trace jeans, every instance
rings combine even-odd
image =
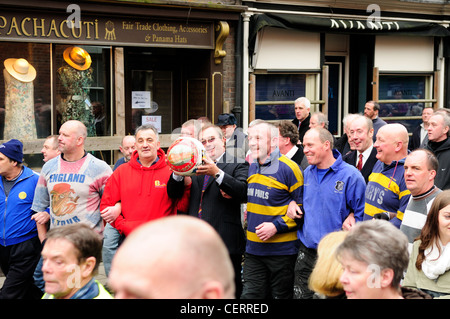
[[[119,240],[121,236],[118,230],[116,229],[108,223],[107,223],[104,230],[103,235],[104,236],[103,241],[102,257],[106,275],[108,278],[111,267],[111,263],[114,256],[119,246]]]
[[[243,275],[244,279],[243,292],[240,299],[265,299],[269,298],[280,299],[292,299],[293,293],[294,269],[295,262],[297,255],[267,256],[258,256],[246,253],[245,255]]]

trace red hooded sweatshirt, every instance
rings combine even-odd
[[[182,198],[178,200],[169,198],[167,191],[167,183],[172,172],[167,165],[165,153],[161,148],[157,150],[158,161],[149,167],[142,166],[138,161],[138,155],[137,151],[134,152],[130,161],[119,166],[113,173],[108,180],[103,193],[100,207],[100,211],[121,201],[122,212],[118,217],[111,225],[116,228],[119,232],[127,236],[135,229],[142,224],[155,219],[177,213],[177,206],[181,211],[183,207],[187,207],[190,194],[190,186],[187,187]]]

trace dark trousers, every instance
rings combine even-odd
[[[0,299],[38,299],[42,296],[42,292],[34,284],[33,276],[35,269],[40,257],[41,247],[41,242],[37,236],[33,238],[20,243],[4,247],[0,245],[0,266],[3,272],[6,277],[3,286],[0,291]]]
[[[314,295],[314,291],[310,290],[308,285],[310,276],[315,265],[317,258],[317,251],[314,249],[308,248],[302,243],[300,243],[299,253],[296,260],[295,265],[294,295],[294,299],[312,299]]]
[[[266,299],[270,298],[277,299],[292,299],[293,295],[294,265],[295,265],[296,255],[274,256],[258,256],[246,253],[245,255],[243,275],[244,279],[243,292],[240,299]]]
[[[242,268],[242,255],[240,254],[230,254],[230,258],[234,269],[235,277],[235,298],[238,299],[240,298],[242,291],[242,276],[241,272]]]

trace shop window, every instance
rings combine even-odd
[[[0,82],[2,86],[0,90],[0,139],[8,140],[12,138],[27,140],[46,137],[51,134],[51,102],[50,49],[50,45],[46,44],[28,43],[12,43],[2,42],[0,45],[0,56],[3,72],[0,72]],[[20,80],[16,78],[18,73],[22,73],[24,77]],[[18,59],[25,59],[22,64]]]
[[[403,124],[411,133],[415,127],[421,123],[421,116],[423,108],[433,106],[431,101],[432,97],[432,75],[379,75],[379,91],[380,109],[379,116],[389,123],[395,122]]]
[[[172,132],[172,124],[170,120],[172,113],[172,71],[148,70],[132,70],[132,94],[131,98],[132,102],[132,132],[141,125],[146,124],[151,124],[158,129],[158,133],[169,134]]]
[[[58,129],[67,120],[74,119],[82,121],[86,126],[88,130],[88,136],[92,137],[97,136],[111,136],[112,126],[111,116],[112,112],[111,105],[110,76],[110,47],[86,46],[55,45],[54,56],[55,65],[54,68],[54,75],[56,80],[55,105]]]
[[[14,138],[34,143],[35,154],[24,154],[25,164],[38,170],[43,164],[43,155],[37,152],[42,146],[39,140],[53,134],[57,135],[63,120],[74,119],[83,120],[88,128],[90,136],[112,136],[112,110],[110,83],[111,83],[110,48],[97,46],[78,46],[90,56],[91,62],[85,72],[70,66],[64,57],[64,51],[72,45],[62,45],[35,43],[0,42],[0,59],[2,63],[3,70],[0,74],[0,140],[7,140]],[[111,159],[111,151],[106,152],[92,152],[97,156],[110,163]],[[70,108],[75,111],[67,117]],[[81,61],[77,61],[80,65],[87,66]],[[70,67],[76,72],[69,73]],[[88,112],[92,116],[85,116]]]
[[[295,117],[294,106],[292,102],[297,98],[306,95],[306,89],[307,75],[303,74],[259,74],[256,76],[255,99],[256,103],[255,110],[255,119],[272,120],[294,119]],[[285,101],[290,103],[283,104],[279,101]]]

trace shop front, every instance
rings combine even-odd
[[[256,3],[248,12],[249,75],[250,81],[249,119],[258,118],[273,120],[294,118],[293,102],[297,97],[306,96],[312,101],[311,112],[321,111],[328,115],[330,132],[338,136],[342,134],[342,118],[349,113],[363,113],[365,101],[376,100],[381,106],[380,116],[388,122],[400,122],[411,132],[421,120],[421,112],[424,107],[430,106],[436,108],[446,106],[444,92],[446,63],[443,48],[444,41],[450,34],[444,23],[427,18],[410,18],[389,16],[383,12],[377,19],[367,14],[366,19],[361,13],[327,14],[309,8],[308,12],[289,7],[284,13],[280,6],[272,9],[269,4],[260,9]]]
[[[0,58],[5,69],[0,75],[0,139],[4,141],[15,137],[24,143],[25,163],[38,170],[43,164],[40,152],[45,138],[50,135],[57,134],[62,123],[71,119],[81,120],[88,129],[87,149],[110,164],[115,164],[121,139],[125,134],[134,134],[135,127],[148,123],[157,127],[160,133],[162,147],[168,147],[172,141],[171,133],[188,119],[206,116],[214,121],[223,109],[225,83],[234,82],[234,78],[227,75],[224,69],[234,68],[234,58],[227,55],[227,51],[233,51],[236,26],[242,9],[236,6],[216,5],[171,6],[160,4],[146,5],[130,4],[119,1],[101,2],[90,1],[79,5],[80,19],[76,19],[76,11],[69,11],[67,5],[58,1],[49,1],[38,4],[32,1],[15,4],[11,1],[10,5],[3,5],[0,14]]]

